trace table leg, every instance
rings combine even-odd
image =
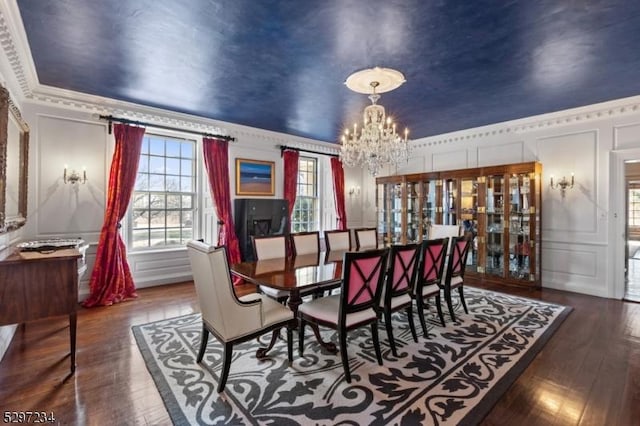
[[[77,314],[74,310],[69,316],[70,330],[70,342],[71,374],[74,374],[76,366],[76,338],[77,318]]]

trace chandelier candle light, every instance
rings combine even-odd
[[[359,71],[348,77],[345,83],[349,89],[359,93],[371,93],[369,97],[372,103],[364,109],[362,129],[358,133],[358,124],[354,123],[352,132],[347,128],[342,138],[340,158],[344,165],[351,167],[357,166],[366,167],[371,175],[377,176],[383,166],[390,164],[397,165],[408,160],[410,152],[408,141],[408,129],[405,128],[403,136],[397,133],[395,124],[390,117],[386,117],[384,106],[376,104],[381,94],[395,89],[406,81],[402,73],[393,69],[376,67]]]

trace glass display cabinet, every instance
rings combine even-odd
[[[406,198],[404,188],[404,179],[401,175],[385,178],[379,178],[376,182],[376,197],[378,230],[378,234],[382,244],[386,245],[391,244],[404,244],[406,231]]]
[[[385,243],[405,244],[411,242],[419,242],[428,237],[429,224],[461,225],[464,235],[472,241],[465,272],[469,282],[484,281],[534,287],[540,287],[540,250],[541,184],[542,164],[534,162],[379,178],[377,180],[379,231]]]

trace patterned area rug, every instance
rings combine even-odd
[[[421,328],[416,317],[419,344],[413,341],[405,314],[394,316],[394,334],[400,357],[391,354],[383,324],[379,328],[380,342],[383,346],[383,367],[377,364],[368,326],[354,332],[347,339],[353,383],[345,383],[339,354],[333,355],[322,350],[309,330],[306,334],[304,358],[297,354],[297,334],[294,333],[294,363],[288,365],[285,341],[277,342],[266,360],[258,361],[254,354],[260,343],[254,341],[235,346],[228,381],[224,392],[218,395],[216,387],[221,367],[222,347],[211,335],[203,364],[194,363],[200,340],[201,322],[199,313],[132,327],[135,338],[175,425],[213,424],[346,425],[378,424],[425,425],[475,424],[479,422],[531,361],[570,312],[571,308],[504,294],[466,287],[465,292],[469,315],[456,305],[457,323],[452,323],[448,315],[446,328],[440,325],[434,312],[430,312],[428,339],[421,335]],[[335,332],[323,331],[324,338],[338,343]]]

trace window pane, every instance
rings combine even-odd
[[[165,245],[165,234],[166,230],[164,228],[160,229],[152,230],[150,232],[150,240],[149,247],[154,247],[161,246]]]
[[[149,171],[149,166],[148,161],[149,163],[149,157],[145,155],[141,155],[139,162],[138,171],[138,173],[145,173]]]
[[[182,206],[180,206],[184,209],[191,209],[192,207],[192,198],[194,198],[190,195],[183,195],[182,198]]]
[[[180,173],[180,160],[175,158],[167,158],[166,161],[166,174],[177,175],[181,174]]]
[[[167,140],[166,143],[166,156],[169,157],[179,157],[180,155],[180,142],[175,140]]]
[[[168,228],[171,227],[180,227],[181,222],[180,219],[181,215],[179,211],[167,211],[166,214],[166,225]]]
[[[193,170],[192,165],[193,161],[191,160],[182,160],[181,163],[181,167],[180,174],[189,176],[193,174]]]
[[[141,148],[141,154],[148,154],[149,152],[149,139],[148,137],[144,137],[143,140]]]
[[[150,214],[150,227],[153,228],[163,228],[166,226],[165,217],[166,214],[165,211],[151,211]]]
[[[149,197],[148,193],[144,192],[140,193],[141,192],[135,192],[133,196],[132,204],[133,208],[138,209],[148,208],[149,206]]]
[[[155,194],[150,194],[150,208],[153,209],[165,209],[165,194],[157,194],[153,193]]]
[[[193,179],[190,177],[184,177],[180,178],[181,185],[180,190],[183,192],[193,192]]]
[[[165,172],[165,158],[163,157],[151,156],[149,159],[150,163],[149,167],[149,171],[153,173],[164,174]]]
[[[134,210],[132,216],[134,229],[145,229],[149,227],[148,210]]]
[[[183,142],[181,145],[181,156],[184,158],[192,159],[194,158],[194,154],[195,144],[187,142]]]
[[[149,175],[147,174],[138,174],[136,178],[135,189],[138,190],[144,191],[149,189]]]
[[[179,195],[169,195],[168,193],[166,201],[166,205],[167,209],[180,209],[181,205],[180,206],[181,198],[183,198]]]
[[[153,174],[149,174],[149,190],[152,191],[164,191],[165,189],[164,179],[164,175]]]
[[[164,156],[165,154],[164,140],[157,137],[150,137],[149,140],[149,153],[153,155]]]
[[[166,178],[166,190],[172,192],[179,192],[180,190],[180,177],[176,176],[167,175]]]

